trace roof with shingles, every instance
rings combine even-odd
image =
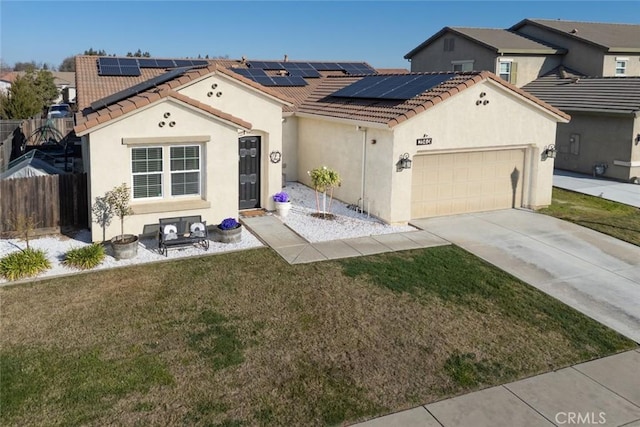
[[[503,86],[565,120],[569,120],[570,116],[526,92],[504,81],[494,74],[487,71],[478,71],[455,73],[411,73],[424,75],[451,74],[452,78],[408,100],[367,99],[335,97],[331,95],[338,90],[360,80],[363,76],[331,77],[324,80],[319,86],[299,108],[298,112],[322,116],[364,122],[369,122],[383,124],[391,128],[480,82],[490,80]]]
[[[561,110],[571,112],[583,111],[588,112],[634,114],[640,112],[640,77],[589,77],[579,76],[572,73],[561,73],[557,69],[524,86],[523,89]]]
[[[105,123],[123,116],[128,113],[146,106],[166,98],[172,98],[191,106],[220,119],[238,126],[245,129],[252,129],[252,124],[248,122],[179,93],[167,87],[164,87],[141,93],[96,111],[87,115],[84,121],[74,127],[76,134],[83,135],[88,130]]]
[[[445,27],[405,55],[404,58],[409,59],[425,47],[447,33],[455,34],[482,45],[487,48],[492,50],[497,53],[512,54],[524,53],[531,54],[561,54],[566,53],[565,49],[552,46],[543,42],[534,40],[510,30],[489,28]]]
[[[562,20],[529,19],[524,19],[510,28],[512,30],[517,31],[522,27],[529,24],[547,29],[559,34],[575,38],[605,48],[611,52],[640,52],[640,25],[632,24],[601,23],[597,22],[566,21]]]

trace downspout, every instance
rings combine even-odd
[[[362,132],[362,155],[361,178],[361,189],[360,200],[362,204],[361,207],[361,212],[364,212],[365,200],[365,194],[366,172],[366,147],[367,129],[360,126],[357,126],[358,130]]]

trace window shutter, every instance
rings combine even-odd
[[[517,80],[517,64],[516,62],[512,62],[511,65],[510,76],[509,81],[510,83],[515,85]]]

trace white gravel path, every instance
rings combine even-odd
[[[289,182],[284,189],[290,196],[293,207],[284,222],[290,227],[310,242],[317,242],[416,230],[410,226],[389,226],[376,219],[350,209],[343,203],[333,200],[331,212],[336,216],[336,220],[325,220],[312,217],[310,214],[316,212],[315,191],[301,184]],[[170,250],[167,257],[158,253],[156,239],[141,240],[137,256],[132,259],[118,261],[112,255],[108,247],[106,259],[93,270],[98,270],[159,261],[241,250],[264,246],[253,234],[244,229],[241,242],[234,244],[211,242],[208,252],[196,247],[175,249]],[[61,235],[36,238],[30,241],[30,247],[45,250],[53,267],[37,277],[39,278],[59,276],[82,271],[66,267],[61,262],[66,252],[71,249],[89,245],[91,237],[89,230],[83,230],[70,237]],[[16,239],[0,239],[0,258],[26,247],[25,243]],[[6,279],[0,278],[0,284],[7,283]]]

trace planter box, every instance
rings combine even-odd
[[[125,234],[121,240],[119,235],[111,239],[111,243],[116,260],[127,259],[133,258],[137,255],[138,245],[139,240],[137,236]]]
[[[225,243],[236,243],[241,241],[242,231],[242,225],[240,225],[233,229],[224,230],[217,227],[214,230],[213,235],[214,241]]]

